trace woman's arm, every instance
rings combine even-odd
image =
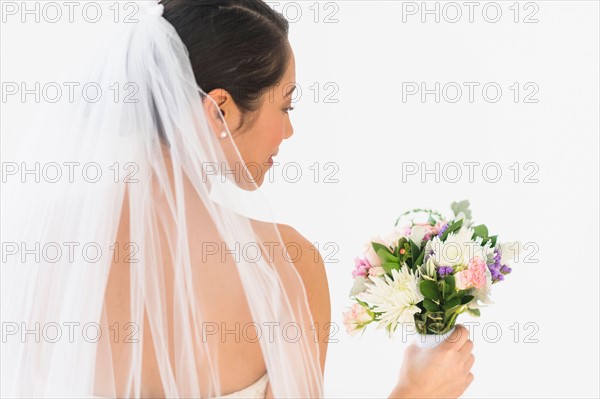
[[[293,228],[287,225],[278,224],[278,227],[281,233],[283,241],[287,245],[295,245],[300,247],[302,252],[299,258],[294,264],[303,282],[306,292],[309,306],[314,322],[314,327],[318,335],[321,369],[324,374],[324,371],[330,331],[331,315],[331,310],[329,289],[324,262],[318,250],[303,236]]]
[[[306,293],[310,311],[312,315],[319,344],[319,350],[321,370],[324,375],[330,329],[331,317],[331,311],[329,289],[324,262],[318,250],[303,236],[293,228],[287,225],[277,224],[285,245],[295,245],[300,247],[302,255],[294,264],[303,282]],[[269,382],[267,390],[266,398],[274,398],[270,383]],[[306,333],[313,334],[313,330]]]

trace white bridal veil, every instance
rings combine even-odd
[[[22,151],[14,155],[18,170],[38,168],[43,177],[8,173],[2,192],[1,319],[2,323],[1,392],[3,397],[142,397],[152,390],[166,397],[210,397],[228,394],[220,388],[228,365],[223,362],[223,341],[237,339],[259,343],[274,397],[322,397],[322,379],[318,348],[301,278],[289,258],[276,224],[256,221],[212,200],[210,192],[223,184],[235,184],[246,191],[256,189],[230,135],[220,136],[227,128],[215,102],[197,86],[187,51],[173,27],[161,15],[161,6],[153,4],[132,24],[118,25],[119,32],[107,33],[106,48],[97,50],[97,57],[81,67],[78,81],[93,82],[104,88],[129,85],[126,95],[117,98],[112,90],[94,102],[79,100],[51,105],[30,131],[22,133]],[[253,206],[266,208],[261,196],[252,196]],[[231,318],[232,306],[239,318]],[[231,197],[228,202],[242,201]]]

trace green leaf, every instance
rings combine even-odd
[[[374,242],[371,242],[373,248],[376,253],[381,249],[382,250],[383,250],[391,255],[393,255],[393,254],[390,249],[386,246],[382,244]]]
[[[411,255],[413,263],[413,265],[416,265],[416,261],[418,258],[420,254],[420,249],[413,241],[409,241],[411,249]]]
[[[423,302],[423,305],[427,311],[432,312],[436,312],[440,311],[440,309],[439,305],[430,299],[429,298],[425,298]]]
[[[357,298],[354,298],[356,301],[358,303],[367,309],[370,309],[370,306],[365,302],[364,302]]]
[[[391,271],[395,269],[396,270],[400,270],[400,265],[397,263],[389,262],[386,262],[382,263],[382,265],[383,269],[384,267],[385,272],[391,275],[392,274]]]
[[[497,240],[498,236],[496,235],[494,236],[490,236],[489,239],[490,239],[492,244],[490,245],[493,247],[497,246],[496,245]]]
[[[478,309],[473,309],[467,308],[467,312],[471,314],[472,316],[479,317],[480,315],[480,310]]]
[[[448,296],[455,292],[455,277],[451,275],[446,277],[445,276],[444,282],[445,280],[445,295]]]
[[[488,236],[488,230],[486,226],[487,225],[482,224],[474,227],[473,228],[474,232],[474,236],[472,237],[476,237],[487,238]]]
[[[382,249],[377,250],[377,254],[382,261],[383,262],[399,263],[399,258],[388,252]]]
[[[461,301],[458,297],[454,297],[442,305],[445,310],[447,310],[459,305],[461,302]]]
[[[475,297],[471,295],[465,295],[465,297],[464,295],[460,301],[460,303],[464,305],[468,303]]]
[[[450,226],[449,230],[452,232],[458,231],[462,226],[464,221],[464,219],[459,219],[461,220],[456,221]]]
[[[420,284],[420,290],[426,299],[427,298],[434,300],[440,300],[441,298],[441,293],[439,288],[436,282],[428,280],[423,280]]]
[[[454,202],[451,204],[451,208],[455,216],[459,216],[457,215],[462,212],[465,216],[467,219],[471,219],[471,211],[469,208],[470,204],[468,200],[464,200],[459,202]]]
[[[419,266],[423,264],[424,254],[425,256],[425,250],[423,249],[420,254],[416,261],[414,263],[415,266]]]
[[[449,234],[458,230],[462,227],[463,221],[463,219],[461,219],[451,224],[447,229],[442,235],[440,238],[443,241],[447,238]]]

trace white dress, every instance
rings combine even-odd
[[[254,383],[247,387],[239,391],[220,397],[221,398],[245,398],[260,399],[264,399],[266,396],[268,381],[268,375],[266,372],[261,378]]]
[[[264,399],[266,395],[268,383],[268,375],[266,372],[261,378],[249,386],[243,389],[224,396],[220,396],[216,398],[236,398],[259,399]],[[97,396],[92,396],[91,399],[106,399],[109,397]],[[69,397],[68,395],[63,397]]]

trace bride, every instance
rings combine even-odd
[[[114,82],[135,84],[135,102],[105,97],[94,103],[81,101],[51,109],[23,139],[25,151],[16,156],[21,163],[97,165],[103,178],[32,182],[23,180],[5,183],[2,205],[4,242],[15,243],[2,266],[2,397],[321,397],[331,315],[328,285],[323,261],[309,241],[292,227],[250,218],[238,209],[269,209],[264,198],[256,194],[284,141],[294,135],[289,115],[295,79],[295,55],[287,38],[288,22],[261,0],[165,0],[146,9],[137,23],[124,27],[90,63],[81,78],[109,88]],[[409,346],[391,397],[459,397],[472,381],[473,345],[460,325],[449,340],[432,350]],[[215,199],[218,192],[226,193],[226,204]],[[29,257],[32,248],[41,248],[39,257]]]

